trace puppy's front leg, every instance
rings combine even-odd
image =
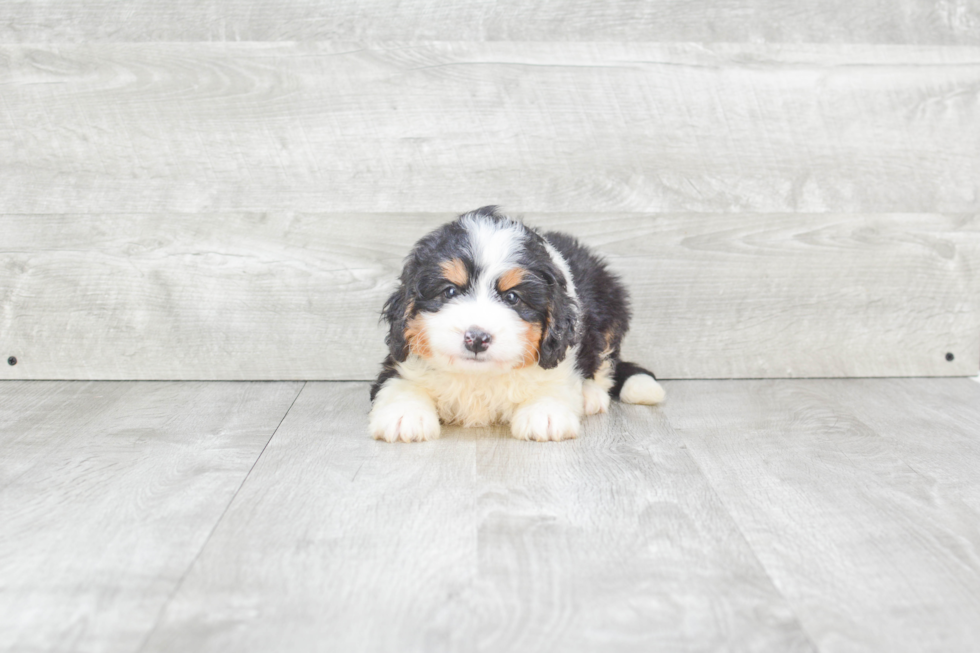
[[[577,437],[580,430],[580,419],[582,411],[582,392],[580,387],[568,392],[568,396],[550,395],[537,398],[522,405],[516,410],[511,420],[511,433],[516,439],[539,441],[560,441]]]
[[[439,417],[433,401],[426,391],[413,382],[399,378],[392,378],[386,381],[375,397],[369,420],[369,429],[375,439],[391,442],[399,441],[414,442],[431,440],[439,437],[440,433]]]

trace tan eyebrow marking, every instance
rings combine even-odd
[[[451,259],[453,260],[443,262],[440,266],[445,278],[452,283],[460,287],[465,287],[468,282],[468,274],[465,265],[462,260],[458,258]]]
[[[518,285],[523,279],[525,275],[525,268],[516,267],[509,270],[502,275],[498,281],[498,290],[501,292],[505,292]]]

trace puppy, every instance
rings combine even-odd
[[[390,352],[371,391],[370,431],[375,438],[390,441],[426,441],[440,436],[440,422],[474,427],[508,422],[513,436],[522,440],[557,441],[578,436],[582,416],[607,411],[611,396],[630,404],[655,404],[663,400],[664,392],[650,371],[620,360],[620,347],[630,319],[627,293],[620,280],[606,269],[605,263],[570,236],[556,232],[542,234],[504,216],[491,206],[467,213],[422,238],[407,257],[397,290],[387,300],[382,315],[390,327],[386,340]]]

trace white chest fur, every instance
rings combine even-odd
[[[506,371],[472,372],[454,372],[434,368],[428,361],[413,355],[397,366],[401,378],[411,382],[430,396],[442,421],[467,426],[482,426],[511,421],[517,409],[546,397],[561,401],[576,418],[582,416],[582,380],[574,366],[574,354],[570,352],[563,362],[549,371],[536,365]]]

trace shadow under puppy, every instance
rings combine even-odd
[[[632,404],[656,404],[665,394],[650,371],[620,360],[620,345],[628,329],[630,314],[626,289],[601,260],[573,238],[557,232],[540,233],[506,217],[491,205],[468,213],[422,237],[406,259],[399,286],[384,305],[383,318],[391,325],[386,341],[391,351],[371,392],[370,431],[375,438],[390,441],[424,441],[440,436],[440,421],[474,427],[508,422],[515,438],[540,441],[569,439],[579,435],[581,416],[607,411],[611,396]]]

